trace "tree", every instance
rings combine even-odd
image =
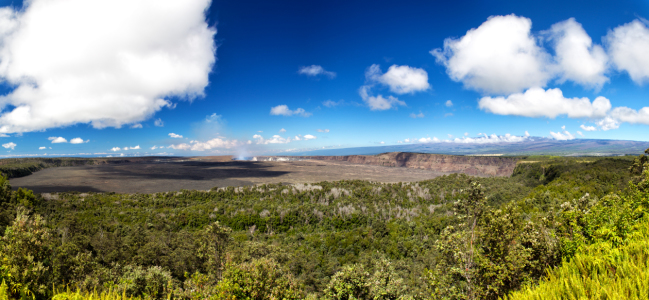
[[[217,221],[205,227],[200,234],[199,239],[198,255],[204,262],[204,267],[207,273],[215,280],[221,279],[222,269],[223,271],[225,250],[230,240],[231,229],[229,227],[223,226]]]
[[[49,283],[50,269],[47,265],[51,254],[51,245],[48,243],[50,235],[49,229],[45,226],[45,222],[40,215],[35,215],[30,217],[27,210],[21,207],[19,209],[15,220],[11,226],[7,227],[5,234],[0,240],[0,258],[1,264],[0,269],[0,273],[7,281],[13,295],[23,297],[27,296],[44,295],[49,292],[50,288]]]
[[[331,279],[324,291],[324,298],[327,299],[345,300],[360,299],[369,299],[370,291],[369,274],[361,264],[355,264],[343,266],[342,270],[338,271]]]
[[[217,287],[218,293],[220,299],[245,299],[256,300],[269,299],[273,300],[288,299],[303,299],[304,295],[296,279],[276,262],[272,259],[264,258],[259,259],[255,259],[249,262],[238,265],[230,264],[224,273],[223,278],[219,283]]]

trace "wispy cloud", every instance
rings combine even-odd
[[[569,132],[565,130],[562,131],[564,132],[556,132],[556,133],[551,131],[550,134],[552,137],[553,138],[557,140],[571,140],[576,138],[574,135]]]
[[[322,102],[323,106],[327,107],[328,108],[332,108],[345,105],[348,104],[343,100],[335,101],[329,100],[325,100],[327,101]]]
[[[304,66],[299,68],[298,73],[301,74],[312,77],[316,77],[320,75],[328,76],[331,80],[332,79],[336,77],[336,73],[334,72],[329,71],[325,70],[322,66],[318,65],[313,65],[309,66]]]
[[[527,136],[519,136],[508,134],[503,135],[499,135],[491,134],[493,135],[482,134],[482,136],[474,137],[469,137],[465,136],[460,138],[452,138],[453,136],[449,134],[449,139],[439,139],[436,137],[429,137],[421,138],[417,140],[420,143],[452,143],[475,144],[482,144],[503,143],[507,143],[522,142],[527,140],[531,137]],[[406,142],[410,141],[406,138]]]
[[[194,140],[189,143],[173,144],[168,147],[169,148],[177,150],[205,151],[212,150],[231,149],[236,147],[242,145],[242,142],[235,140],[230,140],[223,138],[216,138],[205,141],[198,141]]]
[[[296,110],[290,110],[287,105],[277,105],[279,106],[272,107],[270,111],[270,115],[290,116],[294,115],[304,117],[308,117],[312,115],[312,113],[308,112],[301,108],[297,108]]]

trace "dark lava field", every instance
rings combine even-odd
[[[214,187],[241,186],[269,183],[310,183],[322,181],[352,180],[356,179],[383,182],[410,182],[431,179],[448,173],[431,170],[351,164],[343,162],[335,162],[310,160],[283,162],[270,162],[232,161],[217,159],[203,158],[161,162],[138,162],[47,168],[24,177],[10,179],[11,186],[30,189],[37,193],[52,193],[73,191],[84,192],[149,193],[185,190],[209,190]]]

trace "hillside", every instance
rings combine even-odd
[[[6,228],[0,242],[0,279],[5,280],[9,296],[33,295],[38,299],[49,299],[53,293],[71,287],[71,292],[58,295],[59,299],[80,298],[93,292],[121,299],[122,295],[152,299],[305,299],[468,299],[497,299],[521,288],[542,281],[548,270],[581,255],[586,246],[602,241],[612,241],[614,248],[635,236],[635,229],[648,209],[646,184],[649,172],[639,178],[637,161],[610,158],[570,159],[560,157],[517,165],[511,177],[478,177],[456,174],[413,183],[382,183],[357,180],[298,184],[267,184],[244,187],[215,188],[210,191],[182,191],[147,194],[83,193],[57,193],[44,198],[22,189],[12,192],[6,181],[0,182],[0,225]]]
[[[308,159],[331,161],[340,161],[355,164],[364,164],[395,167],[404,167],[408,168],[433,170],[446,173],[461,173],[476,176],[511,176],[517,162],[521,158],[513,157],[464,156],[441,155],[437,154],[393,152],[374,155],[319,156],[303,156]]]

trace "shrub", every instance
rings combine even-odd
[[[219,295],[221,299],[278,299],[301,299],[304,297],[301,287],[292,275],[273,260],[266,258],[255,259],[250,262],[237,265],[229,265],[223,275],[223,279],[219,283],[217,287]]]

